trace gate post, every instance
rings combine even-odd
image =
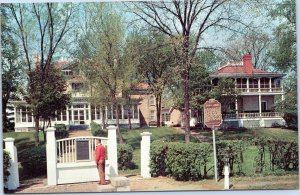
[[[111,178],[117,176],[118,176],[118,172],[117,151],[117,142],[116,131],[116,127],[112,125],[111,125],[107,127],[108,131],[108,135],[107,150],[108,155],[109,171],[109,177]]]
[[[144,132],[140,134],[142,135],[141,145],[141,176],[144,178],[151,178],[150,169],[150,135],[153,133],[148,132]]]
[[[47,169],[47,179],[48,185],[57,185],[57,148],[56,143],[55,132],[56,128],[54,127],[50,127],[46,129],[47,142],[46,145],[46,151]]]
[[[14,138],[6,138],[5,140],[4,138],[5,144],[5,149],[8,153],[9,152],[11,160],[10,158],[10,162],[11,166],[9,169],[10,174],[8,178],[7,185],[8,189],[10,190],[14,190],[18,188],[20,186],[19,181],[18,163],[17,155],[17,151],[15,146],[14,145]]]

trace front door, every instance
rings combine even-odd
[[[262,112],[266,112],[267,110],[267,102],[261,102],[261,110]]]

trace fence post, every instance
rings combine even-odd
[[[142,135],[141,145],[141,176],[144,178],[151,178],[150,169],[150,137],[152,133],[148,132],[144,132],[140,134]]]
[[[46,156],[47,164],[47,177],[48,185],[57,185],[57,148],[56,143],[55,132],[56,128],[54,127],[50,127],[46,129],[47,142],[46,145],[46,152],[47,158]]]
[[[109,175],[110,179],[112,177],[118,176],[118,172],[117,151],[117,142],[116,131],[116,127],[112,125],[111,125],[107,127],[108,131],[108,135],[107,150],[108,155],[109,169]]]
[[[10,158],[10,162],[11,166],[9,169],[10,174],[8,178],[7,185],[8,189],[10,190],[14,190],[18,188],[20,186],[19,181],[18,163],[17,154],[17,150],[15,146],[14,145],[14,138],[6,138],[5,140],[4,138],[5,144],[5,149],[8,153],[9,152],[11,160]]]

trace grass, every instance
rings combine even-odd
[[[15,141],[14,143],[17,149],[19,155],[22,151],[28,148],[31,148],[35,146],[34,136],[34,132],[4,132],[3,135],[3,139],[8,138],[6,137],[11,137],[15,139]],[[39,132],[39,136],[40,144],[42,144],[44,143],[43,134],[42,132]]]

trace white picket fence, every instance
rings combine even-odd
[[[96,139],[101,140],[101,143],[105,146],[107,146],[107,142],[108,138],[104,137],[85,136],[79,137],[78,137],[62,139],[56,141],[57,145],[58,158],[57,161],[59,163],[73,163],[81,161],[77,159],[77,142],[80,141],[87,141],[88,143],[89,156],[88,161],[95,161],[94,156],[96,145]]]
[[[104,144],[107,148],[107,157],[105,169],[106,175],[106,179],[117,176],[118,175],[117,152],[116,126],[108,126],[108,137],[96,137],[90,136],[70,138],[58,140],[55,139],[55,128],[51,127],[47,129],[47,143],[46,147],[47,155],[47,175],[48,185],[53,185],[69,183],[74,183],[94,181],[99,181],[99,177],[98,172],[94,158],[94,153],[96,145],[96,139],[100,139],[103,140]],[[78,156],[81,151],[77,151],[78,147],[77,148],[78,141],[86,141],[88,144],[88,158],[78,159]]]

